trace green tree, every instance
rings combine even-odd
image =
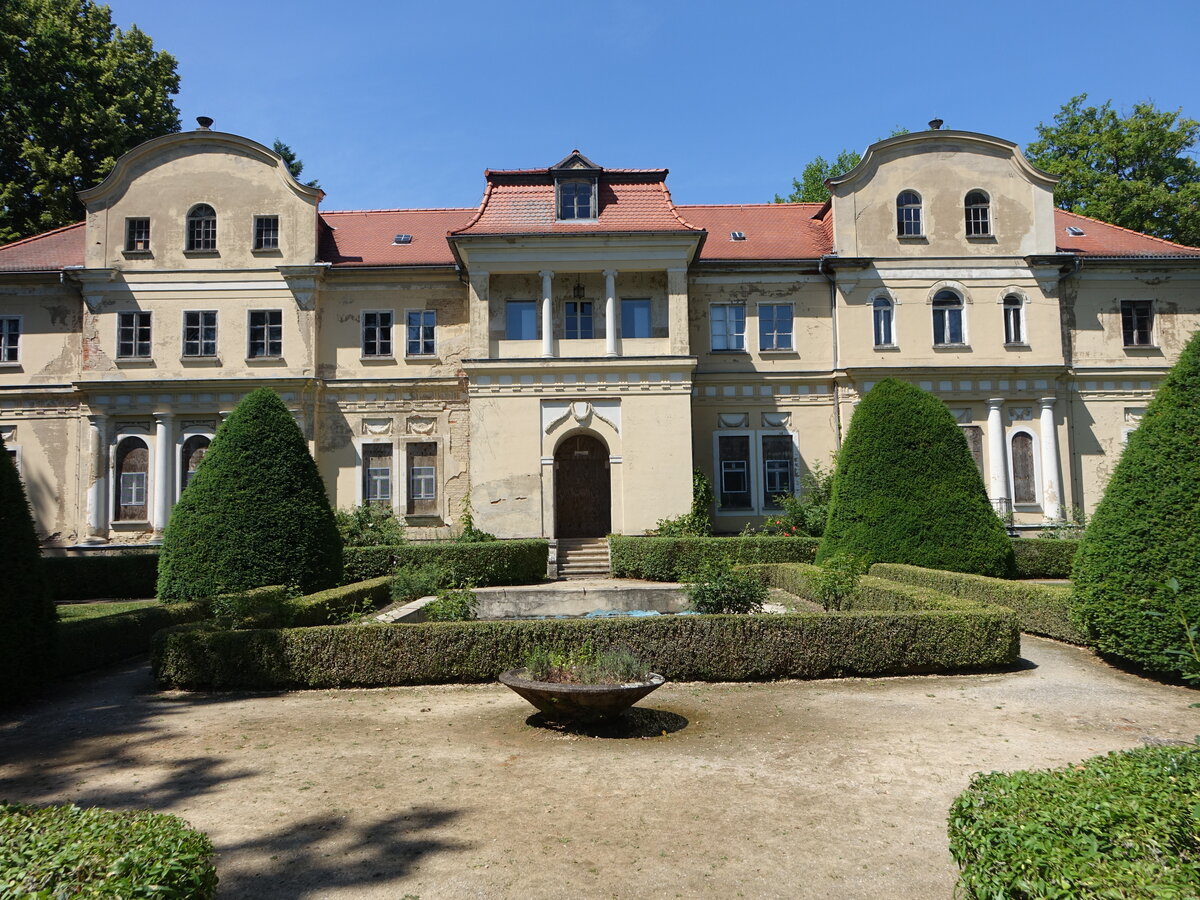
[[[1127,115],[1118,114],[1108,101],[1098,107],[1085,105],[1086,93],[1073,98],[1058,111],[1052,125],[1038,124],[1039,139],[1028,146],[1025,153],[1032,163],[1062,178],[1054,194],[1059,207],[1124,227],[1188,245],[1200,245],[1200,166],[1193,157],[1200,131],[1200,123],[1175,111],[1158,110],[1151,102],[1137,103]]]
[[[280,397],[267,387],[249,393],[219,428],[206,455],[175,508],[166,529],[159,564],[158,595],[164,600],[197,599],[268,585],[296,584],[306,593],[337,585],[342,575],[342,544],[319,472],[299,428]]]
[[[54,658],[57,614],[42,567],[39,545],[31,512],[16,465],[0,437],[0,533],[3,537],[4,555],[4,587],[0,594],[0,703],[26,696],[50,673]]]
[[[1149,405],[1138,429],[1131,434],[1086,530],[1074,562],[1072,607],[1098,649],[1159,672],[1181,671],[1181,661],[1173,651],[1184,649],[1188,637],[1179,615],[1180,611],[1191,624],[1200,622],[1200,450],[1200,333],[1193,336]],[[1174,578],[1178,592],[1169,584]]]
[[[774,203],[795,202],[809,202],[824,203],[831,196],[825,185],[825,180],[845,174],[855,167],[862,159],[861,154],[851,149],[842,149],[832,162],[821,156],[817,156],[803,168],[801,178],[792,180],[793,190],[786,198],[778,194],[774,196]],[[887,137],[893,137],[908,133],[908,129],[896,125]]]
[[[273,143],[273,150],[282,157],[291,175],[298,180],[304,168],[304,164],[292,148],[277,138]],[[308,187],[320,188],[319,180],[313,180],[305,183]]]
[[[935,396],[908,383],[885,378],[861,399],[838,457],[827,524],[817,555],[818,564],[843,552],[869,563],[890,562],[993,576],[1006,576],[1012,568],[1012,548],[1003,526],[991,506],[966,441],[947,407]]]
[[[135,26],[126,31],[114,27],[109,8],[87,0],[5,0],[0,5],[0,161],[0,244],[81,220],[84,213],[75,193],[102,180],[118,157],[143,141],[179,130],[179,114],[171,98],[180,86],[174,57],[154,49],[151,39]]]

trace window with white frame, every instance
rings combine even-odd
[[[563,181],[558,183],[558,219],[563,220],[569,220],[592,219],[596,218],[595,201],[595,183],[590,181]]]
[[[282,354],[282,310],[253,310],[249,312],[248,343],[247,357],[251,359],[264,358],[280,358]]]
[[[277,250],[279,246],[279,217],[274,215],[267,215],[263,216],[256,216],[254,220],[254,233],[253,250]]]
[[[407,515],[436,515],[438,510],[437,442],[417,442],[406,445],[408,481]]]
[[[751,459],[751,436],[747,434],[723,434],[718,436],[717,444],[718,454],[717,466],[719,482],[718,487],[718,499],[722,510],[753,510]]]
[[[919,237],[923,235],[922,211],[922,203],[920,195],[911,190],[905,190],[898,195],[896,201],[897,223],[897,236],[902,237]]]
[[[1005,344],[1014,345],[1021,345],[1025,344],[1023,300],[1018,294],[1008,294],[1003,301]]]
[[[5,316],[0,318],[0,364],[14,364],[20,362],[21,316]]]
[[[362,447],[362,469],[363,477],[362,494],[363,504],[391,508],[392,500],[393,444],[367,444]]]
[[[650,338],[652,334],[651,305],[650,299],[642,298],[623,298],[620,302],[621,328],[621,337],[629,339]]]
[[[716,351],[745,351],[745,331],[746,309],[743,304],[711,304],[710,311],[711,350]]]
[[[1125,347],[1153,346],[1153,302],[1149,300],[1121,300],[1120,307],[1123,340]]]
[[[393,318],[393,311],[387,310],[363,311],[361,322],[361,357],[381,357],[390,358],[393,354],[392,338]]]
[[[147,252],[151,250],[150,235],[150,219],[146,217],[131,217],[126,219],[126,230],[125,251],[133,253]]]
[[[114,465],[116,477],[116,519],[120,521],[147,521],[147,507],[149,452],[146,442],[140,438],[131,436],[119,440],[114,457]]]
[[[564,339],[591,339],[594,335],[593,303],[589,301],[567,301],[565,305],[564,328]]]
[[[760,304],[758,308],[760,351],[789,351],[793,349],[793,304]]]
[[[990,209],[990,200],[986,192],[979,190],[974,190],[967,193],[964,202],[966,236],[971,237],[984,237],[991,236],[992,232]]]
[[[150,358],[152,353],[151,342],[151,313],[142,311],[136,312],[122,312],[118,314],[117,345],[117,357],[125,359]]]
[[[186,237],[185,250],[190,251],[210,252],[217,250],[217,220],[215,210],[209,204],[197,204],[188,213],[186,219]]]
[[[964,343],[963,313],[963,298],[952,290],[942,290],[935,295],[932,302],[933,332],[933,342],[935,346],[960,345]]]
[[[217,311],[184,311],[183,357],[209,358],[217,356]]]
[[[435,310],[411,310],[406,313],[406,356],[435,356],[436,315]]]
[[[1038,502],[1036,483],[1036,471],[1033,436],[1029,432],[1022,431],[1014,434],[1011,439],[1011,455],[1013,494],[1013,504],[1033,505]]]
[[[767,509],[777,509],[781,506],[776,499],[781,496],[791,496],[794,492],[794,444],[790,434],[760,434],[763,472],[763,507]]]
[[[873,338],[875,347],[890,347],[895,346],[893,323],[894,308],[892,300],[884,295],[874,299],[872,306],[873,320]]]
[[[506,302],[505,339],[510,340],[536,340],[539,335],[539,325],[536,302],[531,300],[511,300]]]

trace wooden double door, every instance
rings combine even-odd
[[[555,536],[561,538],[603,537],[611,531],[611,480],[608,450],[598,438],[583,434],[579,434],[566,438],[555,452],[554,470],[555,500]]]

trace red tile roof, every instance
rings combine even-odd
[[[816,203],[771,204],[736,205],[684,205],[677,207],[684,218],[696,226],[706,229],[709,234],[701,254],[701,260],[816,259],[831,252],[832,243],[831,236],[824,222],[814,218],[824,205]],[[743,232],[745,240],[732,240],[731,232]]]
[[[1060,252],[1094,256],[1133,257],[1155,256],[1200,257],[1200,248],[1187,246],[1137,232],[1074,213],[1055,209],[1056,244]],[[1066,230],[1070,226],[1082,231],[1083,235],[1072,235]]]
[[[84,223],[80,222],[4,245],[0,247],[0,271],[18,272],[23,271],[55,271],[67,266],[82,266],[84,262]]]
[[[477,209],[455,209],[348,211],[322,212],[318,258],[337,267],[422,265],[453,265],[455,261],[446,237],[448,232],[461,227],[475,215]],[[412,243],[394,244],[394,238],[401,234],[411,235]]]

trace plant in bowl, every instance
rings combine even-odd
[[[597,722],[617,716],[664,683],[664,677],[649,671],[647,666],[625,650],[596,650],[590,645],[567,652],[539,649],[530,654],[525,667],[501,673],[499,680],[538,709],[548,720],[572,722]]]

